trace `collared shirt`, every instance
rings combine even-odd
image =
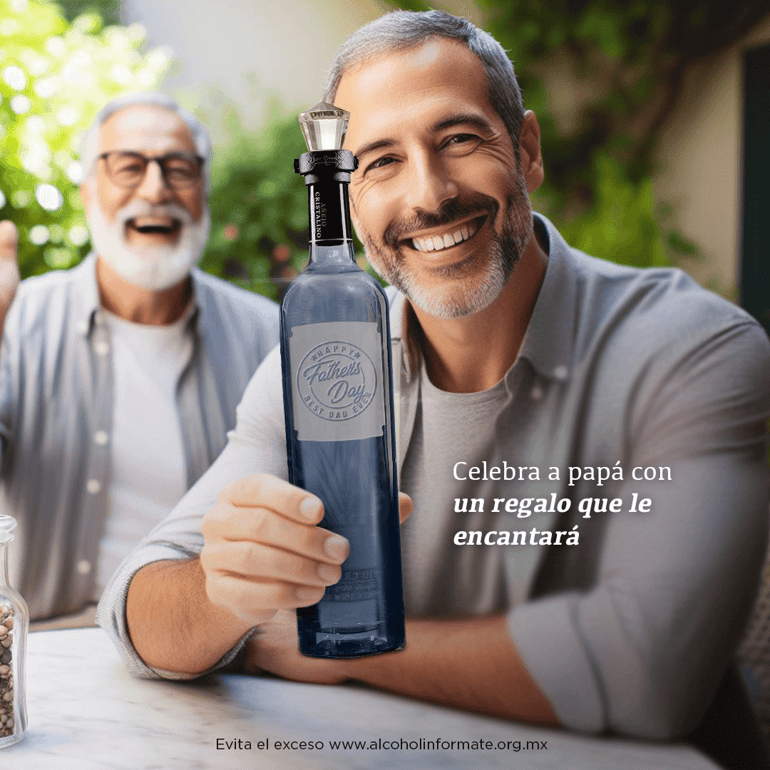
[[[603,262],[570,248],[547,220],[538,216],[536,226],[549,255],[546,273],[519,354],[503,380],[506,394],[495,422],[487,465],[515,467],[517,476],[501,486],[481,480],[472,487],[451,477],[432,480],[493,504],[494,497],[569,502],[560,514],[555,506],[524,521],[515,513],[505,513],[480,537],[491,545],[455,545],[453,532],[469,528],[459,513],[443,511],[449,523],[445,549],[500,548],[504,552],[509,632],[525,665],[554,708],[561,723],[570,729],[662,737],[691,728],[712,696],[747,617],[766,543],[768,483],[765,422],[770,412],[770,347],[763,331],[744,311],[704,290],[679,270],[639,270]],[[147,668],[132,649],[125,621],[125,600],[132,575],[148,562],[193,556],[201,549],[200,519],[225,484],[257,471],[287,476],[279,358],[276,351],[267,358],[247,388],[227,448],[193,491],[123,564],[100,603],[99,620],[116,641],[134,674],[169,675]],[[399,468],[410,449],[421,404],[420,351],[410,331],[416,320],[403,296],[391,293],[391,331],[397,395]],[[585,515],[584,500],[622,500],[619,511]],[[460,569],[440,580],[439,591],[459,593],[465,576]],[[520,530],[529,523],[527,545],[498,545],[504,534]],[[437,453],[468,425],[448,424],[446,440],[428,448]],[[650,510],[634,511],[634,500],[650,499]],[[566,544],[574,532],[579,534],[578,545]],[[644,469],[653,469],[655,480],[644,478]],[[231,661],[237,646],[218,665]]]
[[[113,388],[110,334],[100,304],[95,269],[96,260],[93,255],[71,271],[54,272],[24,281],[5,321],[0,369],[0,440],[2,448],[2,509],[18,519],[18,536],[11,551],[12,583],[27,600],[33,619],[77,611],[92,598],[99,545],[106,513],[109,478]],[[182,429],[188,488],[199,478],[224,447],[227,431],[233,427],[236,406],[247,382],[265,355],[277,342],[277,308],[274,303],[196,270],[192,271],[195,307],[186,330],[193,338],[193,353],[178,382],[176,401]]]

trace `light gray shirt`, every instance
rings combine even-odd
[[[764,331],[744,311],[702,289],[680,270],[636,270],[597,260],[569,247],[546,219],[534,220],[549,257],[546,274],[518,357],[502,381],[506,394],[494,422],[486,459],[491,465],[539,468],[539,481],[524,476],[492,488],[449,477],[428,482],[451,485],[459,498],[470,494],[492,504],[492,497],[569,499],[569,512],[536,514],[526,521],[539,532],[579,532],[579,545],[539,545],[542,535],[524,545],[454,545],[451,531],[470,529],[467,517],[445,510],[429,514],[451,519],[443,547],[424,569],[435,570],[443,552],[491,548],[504,551],[509,632],[527,669],[553,706],[561,723],[571,729],[664,738],[691,728],[705,709],[728,663],[749,611],[767,540],[768,479],[765,424],[770,412],[770,347]],[[287,476],[279,357],[275,351],[256,372],[239,407],[237,426],[220,458],[175,510],[124,563],[101,601],[99,620],[117,642],[134,674],[156,676],[133,651],[125,621],[125,599],[132,574],[149,562],[193,556],[202,548],[200,521],[226,483],[258,471]],[[409,329],[416,320],[402,296],[391,295],[391,326],[397,394],[399,465],[411,449],[420,408],[420,352]],[[579,501],[622,497],[622,511],[583,518]],[[570,485],[569,468],[623,468],[624,479],[599,483],[587,473]],[[634,468],[670,468],[672,481],[633,480]],[[446,593],[461,592],[467,574],[444,575]],[[494,524],[497,531],[522,529],[522,520],[510,513]],[[653,501],[646,513],[630,512],[633,493]],[[469,426],[452,424],[442,445]],[[237,647],[217,664],[231,661]]]
[[[0,495],[3,510],[18,519],[18,534],[12,550],[12,583],[27,600],[33,619],[73,612],[92,600],[99,546],[106,514],[110,464],[113,386],[112,360],[109,329],[100,306],[93,255],[73,270],[52,272],[23,282],[5,321],[0,368],[0,445],[2,452]],[[195,310],[188,322],[187,333],[193,336],[193,355],[177,381],[176,405],[183,434],[187,488],[199,478],[224,447],[227,431],[233,427],[235,408],[248,381],[267,352],[277,343],[277,308],[276,304],[194,269],[193,276]]]

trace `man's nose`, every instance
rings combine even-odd
[[[151,203],[161,203],[169,200],[173,197],[173,193],[165,179],[160,164],[157,160],[153,159],[148,162],[143,179],[135,191],[135,196],[142,198]]]
[[[458,196],[458,187],[445,163],[434,154],[426,152],[415,155],[410,161],[410,174],[408,175],[406,197],[407,204],[413,209],[420,209],[430,213],[437,212],[446,201]]]

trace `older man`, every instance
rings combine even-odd
[[[436,12],[388,15],[357,32],[336,56],[325,98],[352,112],[346,144],[361,160],[350,186],[352,214],[373,265],[394,285],[391,320],[400,404],[399,448],[402,488],[414,498],[415,512],[403,527],[407,645],[402,652],[345,661],[305,659],[296,652],[296,631],[286,610],[314,603],[338,579],[348,544],[318,527],[322,503],[287,483],[278,355],[270,355],[247,388],[231,442],[203,480],[147,543],[130,557],[103,600],[102,623],[118,635],[135,673],[191,676],[231,661],[246,639],[246,665],[293,679],[326,683],[357,680],[412,696],[500,716],[582,729],[662,738],[683,733],[696,723],[714,693],[749,607],[766,538],[767,478],[764,453],[770,357],[764,333],[744,312],[701,289],[679,271],[638,271],[603,262],[571,249],[550,222],[530,211],[529,195],[544,179],[537,119],[523,108],[511,65],[498,43],[466,21]],[[603,514],[586,515],[585,501],[598,501]],[[468,531],[479,532],[482,544],[468,545]],[[504,464],[515,473],[486,473]]]
[[[20,534],[15,583],[27,600],[33,619],[74,612],[97,599],[106,581],[130,549],[162,519],[222,450],[243,389],[262,359],[277,341],[276,304],[195,270],[208,235],[207,179],[210,145],[206,131],[196,119],[163,94],[134,94],[109,103],[100,113],[86,137],[82,160],[87,176],[81,187],[95,252],[75,269],[26,280],[8,311],[18,280],[15,227],[8,221],[0,225],[4,329],[0,391],[0,435],[2,443],[2,493],[4,509],[19,518]]]

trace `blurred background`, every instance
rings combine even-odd
[[[609,0],[480,0],[440,6],[475,21],[496,36],[509,52],[522,85],[526,106],[536,111],[543,131],[546,183],[534,198],[534,207],[549,216],[572,244],[594,255],[633,265],[679,265],[706,286],[744,305],[770,330],[770,282],[766,244],[770,235],[770,141],[770,8],[766,2],[739,2],[635,0],[620,5]],[[0,0],[0,215],[20,225],[23,276],[72,266],[88,252],[88,235],[77,189],[82,174],[77,155],[79,136],[103,103],[120,92],[157,87],[172,94],[210,127],[215,147],[211,194],[212,234],[202,267],[273,298],[304,262],[307,233],[305,187],[292,171],[292,160],[304,149],[295,114],[318,101],[326,67],[339,43],[360,25],[393,8],[425,9],[420,2],[385,3],[372,0],[297,0],[290,4],[273,0],[65,0]]]

